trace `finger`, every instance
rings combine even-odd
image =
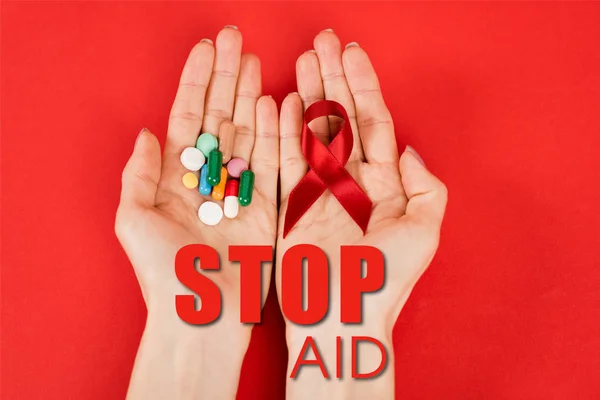
[[[286,201],[291,191],[306,173],[307,169],[307,164],[301,150],[301,135],[303,123],[303,109],[301,97],[296,93],[292,93],[287,96],[282,103],[280,117],[280,183],[281,201],[282,203]]]
[[[241,61],[240,75],[237,88],[233,121],[236,127],[234,140],[233,157],[240,157],[249,162],[255,140],[256,116],[256,109],[257,101],[261,94],[261,69],[260,62],[257,56],[253,54],[243,54]]]
[[[196,208],[201,200],[197,190],[189,190],[182,184],[181,179],[187,171],[180,162],[180,155],[186,147],[194,147],[199,134],[204,115],[203,111],[208,87],[212,72],[215,52],[212,41],[204,38],[191,52],[185,65],[182,74],[179,87],[171,112],[165,149],[163,167],[159,186],[166,190],[159,192],[168,197],[174,195],[178,196]],[[158,197],[157,202],[161,203],[167,199]]]
[[[398,162],[398,154],[391,114],[385,104],[380,88],[378,78],[366,52],[355,43],[351,43],[347,47],[342,56],[345,75],[354,100],[357,118],[358,129],[366,160],[370,162],[376,162],[383,163],[387,162],[394,163]]]
[[[325,99],[325,94],[322,82],[318,58],[315,51],[307,51],[298,58],[296,65],[296,72],[298,92],[302,100],[303,106],[305,111],[311,104]],[[309,125],[313,131],[322,143],[326,145],[330,142],[330,133],[328,119],[325,117],[320,117]]]
[[[149,208],[154,206],[157,188],[161,173],[161,161],[160,146],[156,137],[145,128],[139,134],[134,147],[134,151],[124,169],[122,177],[122,186],[120,207],[138,207]]]
[[[263,96],[258,100],[256,108],[256,138],[254,148],[252,152],[250,165],[255,174],[255,188],[259,194],[276,207],[277,202],[277,185],[279,169],[279,161],[278,120],[277,105],[271,96]]]
[[[165,167],[169,167],[177,162],[183,149],[189,146],[194,146],[202,123],[205,98],[208,85],[211,77],[214,58],[214,48],[211,41],[203,38],[192,50],[183,69],[177,93],[174,101],[169,119],[168,131],[165,146]]]
[[[322,32],[317,35],[314,41],[314,45],[318,56],[320,68],[326,99],[336,101],[341,104],[346,109],[352,128],[354,140],[354,144],[350,160],[361,160],[364,158],[357,125],[354,102],[347,82],[342,63],[342,51],[341,44],[337,36],[332,31],[328,30]],[[331,128],[329,130],[338,129],[337,127]]]
[[[419,225],[437,233],[439,231],[444,214],[447,200],[447,191],[446,187],[440,180],[427,170],[419,155],[411,147],[407,147],[401,156],[399,163],[403,186],[408,199],[405,217]]]
[[[236,88],[240,69],[242,40],[242,35],[236,28],[230,27],[225,27],[217,36],[215,47],[216,49],[215,60],[211,80],[209,86],[205,108],[205,116],[202,127],[202,131],[211,133],[214,135],[218,135],[218,127],[223,120],[231,120],[233,113]]]

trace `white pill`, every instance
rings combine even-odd
[[[191,171],[199,171],[205,163],[205,157],[203,153],[198,149],[194,147],[185,148],[180,157],[181,162],[185,168]]]
[[[214,202],[209,201],[202,203],[198,211],[198,215],[200,220],[206,225],[212,226],[216,225],[220,222],[223,217],[223,211],[219,205]]]
[[[239,210],[239,205],[238,198],[235,196],[227,196],[224,201],[224,213],[226,217],[231,219],[237,217]]]

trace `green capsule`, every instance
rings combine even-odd
[[[210,186],[215,186],[219,184],[221,180],[222,157],[222,153],[218,150],[212,150],[209,154],[208,158],[208,162],[207,181]]]
[[[247,206],[251,204],[254,185],[255,177],[254,173],[250,170],[244,170],[240,176],[240,180],[238,197],[238,201],[241,206]]]

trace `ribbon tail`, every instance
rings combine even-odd
[[[348,213],[357,225],[359,226],[363,233],[363,235],[366,234],[367,228],[370,220],[372,207],[372,203],[365,195],[365,198],[355,198],[350,205],[346,203],[348,202],[341,203],[344,208]]]
[[[372,211],[373,203],[352,177],[348,171],[344,169],[339,171],[339,178],[329,186],[329,189],[356,224],[360,227],[365,235],[369,223]]]

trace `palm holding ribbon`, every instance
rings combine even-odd
[[[338,332],[341,336],[353,332],[359,335],[370,334],[364,330],[373,329],[373,335],[390,341],[392,329],[400,310],[416,281],[429,264],[436,250],[447,197],[446,186],[425,168],[419,156],[410,148],[398,155],[392,118],[384,102],[376,74],[365,51],[352,42],[342,53],[341,43],[335,34],[328,30],[320,33],[314,40],[315,51],[309,51],[300,56],[297,63],[297,79],[299,94],[289,94],[282,104],[280,120],[280,161],[281,203],[277,252],[278,258],[277,285],[281,288],[281,259],[286,250],[294,245],[306,243],[318,246],[330,257],[330,313],[320,325],[305,327],[288,325],[287,332],[290,355],[299,351],[306,335],[312,335],[318,338],[321,332],[328,332],[322,340],[332,342],[331,332]],[[347,111],[352,129],[354,145],[345,168],[373,202],[372,213],[365,235],[330,190],[326,190],[306,212],[284,237],[284,220],[290,206],[290,195],[308,170],[301,144],[303,124],[303,111],[314,103],[324,99],[338,101]],[[379,248],[386,258],[386,287],[375,296],[367,297],[363,303],[363,326],[356,327],[340,324],[339,301],[340,245],[369,245]],[[338,131],[339,122],[323,117],[312,122],[309,126],[326,146],[330,143],[330,136]],[[287,394],[303,399],[312,385],[302,385],[302,378],[290,383]],[[303,371],[304,379],[316,381],[320,371],[314,369]]]

